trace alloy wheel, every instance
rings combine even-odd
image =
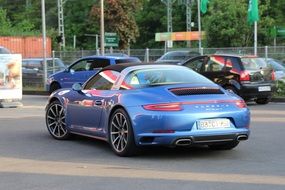
[[[50,133],[53,137],[57,139],[62,139],[67,137],[68,133],[66,129],[65,116],[65,112],[63,107],[60,103],[54,102],[56,103],[52,103],[49,107],[46,114],[46,121],[47,127]]]
[[[128,124],[127,119],[122,113],[118,112],[112,117],[110,131],[110,141],[111,139],[112,146],[117,152],[121,152],[124,151],[128,143],[128,135],[129,135],[128,131],[129,127]]]

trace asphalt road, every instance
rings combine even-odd
[[[47,100],[46,96],[23,96],[23,108],[0,108],[0,190],[83,190],[105,189],[128,190],[163,190],[170,189],[189,190],[193,189],[218,190],[249,190],[253,189],[260,190],[285,190],[285,103],[272,103],[263,106],[252,104],[250,106],[252,117],[251,127],[252,133],[249,140],[240,144],[237,148],[231,151],[212,151],[205,148],[153,148],[145,150],[141,156],[129,158],[120,158],[113,154],[107,143],[88,138],[78,137],[72,140],[64,141],[56,141],[47,132],[44,121],[44,107]]]

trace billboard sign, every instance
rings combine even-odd
[[[22,58],[20,54],[0,54],[0,104],[2,101],[11,100],[18,100],[22,99],[22,71],[21,67],[22,63]]]
[[[277,27],[276,30],[277,37],[281,37],[285,38],[285,27]]]
[[[201,35],[199,31],[194,31],[190,32],[177,32],[167,33],[169,32],[163,33],[156,33],[155,36],[155,41],[194,41],[202,39],[205,39],[205,32],[203,31],[201,31]]]
[[[280,37],[281,38],[285,38],[285,27],[277,26],[278,27],[274,26],[273,28],[270,28],[269,33],[272,38]]]

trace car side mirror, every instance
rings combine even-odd
[[[73,73],[74,75],[75,71],[74,69],[70,69],[69,71],[72,75]]]
[[[81,89],[83,89],[81,84],[79,83],[74,83],[72,86],[72,88],[73,90],[79,92],[83,90]]]

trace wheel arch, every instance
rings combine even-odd
[[[109,115],[108,116],[108,120],[106,128],[107,132],[107,135],[109,132],[109,128],[111,117],[115,111],[119,109],[123,109],[127,114],[129,118],[131,117],[130,116],[126,108],[120,104],[119,104],[117,105],[116,105],[113,107],[112,108],[110,111]],[[108,142],[109,140],[109,136],[108,134],[107,136]],[[133,126],[131,118],[130,121],[132,126]]]
[[[109,123],[112,115],[115,111],[119,109],[123,109],[128,115],[129,117],[129,114],[127,110],[128,109],[124,109],[126,108],[120,104],[119,104],[117,105],[116,105],[113,107],[112,108],[110,111],[108,118],[108,126],[109,128]]]
[[[53,97],[48,100],[48,105],[56,101],[59,101],[62,105],[63,103],[59,97]]]
[[[54,85],[58,85],[60,89],[61,88],[62,88],[61,84],[57,81],[53,81],[49,86],[48,92],[49,90],[50,94],[51,92],[52,94],[51,89]]]

